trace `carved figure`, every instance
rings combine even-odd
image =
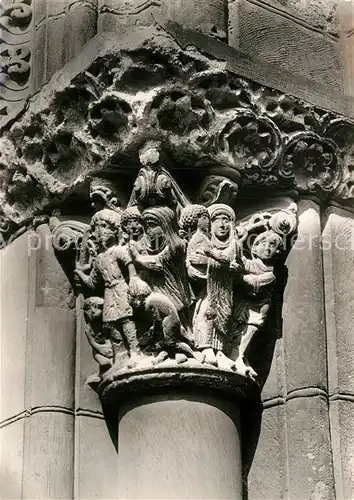
[[[147,253],[144,235],[145,235],[144,225],[144,221],[141,213],[135,206],[126,208],[122,213],[121,218],[121,226],[123,233],[123,237],[126,241],[130,241],[137,242],[137,247],[141,253]]]
[[[176,359],[177,363],[181,363],[187,360],[187,357],[192,357],[203,363],[204,357],[201,353],[193,351],[191,347],[183,340],[182,327],[176,308],[169,298],[159,293],[151,293],[145,301],[146,310],[150,312],[153,318],[154,324],[152,328],[161,327],[163,336],[161,347],[166,350],[162,350],[155,359],[155,364],[162,362],[170,355],[176,354]],[[180,354],[178,357],[178,351]]]
[[[167,207],[151,207],[142,213],[146,229],[146,255],[140,251],[137,242],[131,240],[128,245],[139,275],[148,283],[153,292],[160,293],[170,299],[177,311],[183,325],[188,332],[189,324],[189,310],[194,297],[189,283],[186,265],[186,242],[180,238],[176,219],[174,211]]]
[[[235,322],[238,324],[236,330],[240,336],[239,345],[232,350],[231,358],[235,360],[235,366],[238,372],[253,379],[257,374],[247,361],[247,350],[255,334],[263,324],[270,308],[272,288],[275,282],[274,267],[272,262],[276,254],[280,252],[283,246],[283,240],[281,236],[272,230],[267,230],[256,237],[251,248],[252,259],[243,258],[243,268],[239,264],[231,263],[231,268],[236,270],[236,272],[242,275],[243,286],[240,290],[239,296],[234,305],[234,314]]]
[[[208,210],[202,205],[189,205],[182,210],[179,224],[189,241],[187,248],[187,259],[186,263],[189,277],[193,280],[206,280],[207,276],[207,270],[208,258],[203,251],[210,248],[210,218]]]
[[[75,272],[84,285],[94,290],[101,284],[104,288],[103,321],[105,327],[109,330],[113,348],[115,366],[127,363],[127,355],[130,354],[130,362],[135,363],[141,361],[142,355],[138,343],[135,324],[132,319],[133,311],[128,299],[128,291],[130,287],[135,294],[142,284],[136,274],[134,266],[127,247],[117,245],[117,237],[120,227],[120,217],[116,212],[104,208],[92,216],[91,225],[93,229],[93,236],[98,253],[94,261],[93,266],[89,275],[85,274],[81,269],[77,268]],[[125,277],[127,273],[129,277],[129,285]]]
[[[89,343],[92,347],[93,355],[99,366],[99,373],[88,378],[87,382],[91,383],[100,382],[102,374],[111,368],[113,355],[112,344],[106,336],[103,330],[102,315],[104,300],[100,297],[90,297],[85,300],[83,308],[86,325],[85,333]]]
[[[211,244],[209,248],[204,249],[205,255],[209,257],[207,275],[207,289],[205,297],[197,304],[193,322],[196,346],[204,353],[206,362],[225,368],[231,368],[235,364],[223,354],[223,350],[233,309],[233,303],[234,281],[229,269],[232,261],[234,268],[241,262],[242,252],[241,244],[238,240],[235,229],[235,214],[232,208],[223,204],[213,204],[208,209],[211,220]]]

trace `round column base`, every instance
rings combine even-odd
[[[211,367],[180,365],[169,365],[122,372],[109,372],[96,388],[104,408],[109,408],[110,419],[118,430],[117,442],[118,460],[117,499],[199,499],[242,499],[243,492],[240,412],[244,403],[259,406],[260,398],[260,389],[253,381],[233,372]]]

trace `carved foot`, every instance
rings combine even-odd
[[[166,360],[168,358],[168,354],[167,351],[162,351],[152,360],[152,364],[155,365],[159,364]]]
[[[129,366],[130,368],[134,368],[138,366],[141,367],[148,367],[153,365],[151,357],[147,356],[146,356],[141,352],[133,352],[130,357]]]
[[[207,348],[202,351],[202,353],[204,356],[204,363],[206,363],[210,364],[214,366],[218,366],[218,362],[214,352],[212,348]]]
[[[255,379],[258,375],[253,368],[245,364],[243,359],[241,358],[237,358],[235,362],[236,371],[240,374],[244,376],[248,377],[252,380],[255,381]]]
[[[188,359],[188,358],[185,354],[181,353],[177,353],[175,356],[176,362],[177,364],[181,364],[187,361]]]
[[[202,364],[205,360],[205,354],[202,352],[197,351],[193,351],[193,356],[196,360]]]
[[[217,364],[219,368],[229,370],[233,370],[235,367],[235,362],[226,356],[225,355],[225,354],[220,351],[218,351],[216,355],[217,363]]]

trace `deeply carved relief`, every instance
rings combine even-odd
[[[351,124],[334,114],[226,71],[223,64],[208,58],[196,50],[183,52],[163,30],[153,32],[152,38],[144,39],[140,33],[133,43],[121,50],[107,34],[99,52],[83,70],[64,69],[29,102],[28,108],[14,124],[3,130],[2,140],[6,145],[6,151],[1,157],[1,181],[3,189],[0,208],[12,228],[30,227],[36,216],[49,215],[80,191],[89,176],[116,171],[132,171],[139,162],[144,168],[137,177],[130,203],[142,210],[150,205],[152,198],[164,195],[174,181],[169,171],[197,173],[201,182],[194,188],[199,192],[195,202],[205,205],[212,203],[233,203],[238,192],[255,187],[276,190],[290,189],[314,195],[323,200],[333,197],[350,199],[351,159],[347,152],[352,146]],[[160,167],[160,160],[145,160],[152,165],[146,165],[138,156],[139,145],[148,140],[159,142],[168,160],[168,168]],[[167,206],[174,207],[185,204],[185,194],[174,184]],[[13,196],[14,184],[23,191],[25,203],[19,204]],[[150,199],[138,200],[150,188]],[[340,120],[345,123],[347,132],[336,124]],[[17,169],[16,179],[6,173]]]
[[[164,164],[160,142],[148,141],[139,149],[140,169],[127,206],[123,209],[106,181],[97,177],[91,184],[90,195],[95,212],[89,224],[51,220],[56,252],[67,272],[77,294],[82,294],[87,338],[98,366],[98,372],[87,380],[93,387],[115,374],[131,373],[137,370],[181,365],[205,367],[237,373],[255,380],[258,374],[249,364],[247,356],[253,337],[263,325],[271,305],[272,289],[275,282],[274,263],[283,251],[288,237],[295,233],[297,224],[295,203],[288,208],[254,214],[241,221],[237,221],[235,212],[230,205],[212,200],[205,206],[185,196]]]
[[[23,103],[29,92],[29,82],[31,70],[31,26],[33,13],[32,10],[32,0],[5,0],[0,7],[0,29],[1,33],[0,56],[2,62],[0,73],[1,82],[0,91],[0,125],[10,117],[13,116]]]

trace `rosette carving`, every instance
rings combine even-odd
[[[288,180],[290,185],[295,184],[297,188],[303,191],[332,191],[337,185],[340,179],[340,175],[338,167],[337,153],[335,144],[330,140],[322,138],[315,134],[301,133],[289,141],[285,147],[280,162],[278,174],[284,179]]]
[[[276,126],[269,119],[258,117],[253,113],[249,111],[244,111],[236,114],[223,128],[218,137],[217,145],[221,151],[227,158],[230,164],[233,164],[237,169],[245,171],[246,177],[250,174],[265,171],[271,171],[278,158],[280,152],[281,138],[280,133]]]

